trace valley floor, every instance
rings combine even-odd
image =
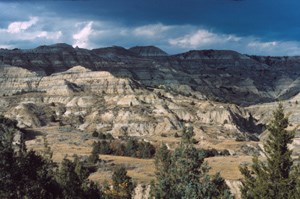
[[[53,160],[56,162],[61,162],[64,157],[72,158],[74,154],[84,158],[90,155],[92,148],[91,146],[93,142],[97,140],[88,133],[65,127],[41,127],[43,128],[27,129],[29,138],[26,142],[27,149],[32,149],[36,151],[41,151],[44,147],[44,137],[45,137],[53,153]],[[132,177],[137,184],[150,184],[151,181],[155,179],[155,172],[154,159],[142,159],[122,156],[104,155],[98,156],[101,160],[98,166],[98,170],[90,175],[90,179],[101,184],[105,182],[106,180],[111,179],[113,168],[117,165],[121,165],[125,166],[128,172],[128,175]],[[206,160],[211,168],[210,173],[212,175],[220,171],[221,176],[226,180],[232,191],[236,195],[239,191],[239,181],[242,177],[238,167],[242,164],[250,164],[253,156],[238,154],[240,155],[221,156],[206,158]],[[225,140],[222,142],[216,143],[212,146],[218,150],[227,149],[235,149],[245,145],[257,145],[257,142],[239,142],[231,140]],[[151,141],[156,143],[158,145],[163,142],[172,147],[179,143],[180,138],[169,137],[153,137]],[[200,147],[209,148],[210,144],[207,142],[200,143],[195,146]]]

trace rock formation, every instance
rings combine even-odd
[[[142,84],[143,86],[156,88],[160,87],[174,92],[183,94],[187,96],[194,95],[198,98],[207,98],[211,100],[219,100],[223,102],[229,102],[241,105],[247,105],[278,100],[288,99],[298,93],[300,88],[299,83],[299,78],[300,57],[263,57],[243,55],[233,51],[212,50],[192,51],[175,55],[168,55],[163,51],[158,48],[153,46],[139,47],[133,47],[128,50],[119,46],[89,50],[79,48],[75,48],[66,44],[57,44],[48,46],[41,46],[34,49],[26,50],[17,49],[11,50],[0,49],[0,64],[24,68],[41,76],[48,76],[54,73],[63,72],[75,66],[79,65],[94,71],[107,71],[117,78],[121,77],[130,78]]]
[[[264,129],[260,123],[265,122],[250,108],[244,108],[245,105],[255,105],[264,102],[273,102],[279,99],[289,99],[299,93],[300,89],[299,69],[300,57],[262,57],[243,55],[233,51],[215,50],[190,51],[182,54],[169,55],[155,46],[137,47],[126,49],[118,46],[89,50],[78,48],[65,44],[57,44],[26,50],[17,49],[11,50],[0,49],[0,96],[1,112],[7,116],[18,120],[20,126],[33,127],[48,125],[71,125],[80,130],[108,132],[118,135],[127,134],[134,136],[147,136],[180,133],[183,127],[187,122],[193,124],[197,137],[203,139],[255,139]]]
[[[73,47],[67,44],[55,44],[48,46],[43,46],[27,50],[17,49],[9,50],[0,48],[0,114],[17,121],[19,127],[32,128],[46,127],[52,129],[46,136],[56,144],[82,144],[86,147],[90,147],[91,132],[111,133],[114,137],[133,136],[158,144],[162,141],[167,141],[168,148],[174,147],[174,143],[179,141],[183,128],[187,125],[193,125],[197,147],[227,149],[231,155],[248,155],[259,154],[261,151],[259,142],[247,142],[266,139],[265,125],[268,121],[278,100],[282,102],[287,113],[290,113],[290,128],[296,128],[300,121],[300,57],[268,57],[244,55],[237,52],[224,50],[195,50],[175,55],[170,55],[155,46],[139,46],[128,49],[117,46],[90,50]],[[144,187],[139,185],[136,191],[135,198],[140,198],[144,195],[149,195],[149,186]],[[227,181],[228,186],[239,196],[240,181]],[[295,154],[300,155],[300,135],[298,131],[293,144]],[[41,147],[37,141],[31,141],[31,147],[35,145]]]
[[[149,57],[154,57],[167,56],[168,54],[162,50],[154,46],[135,46],[137,47],[133,47],[128,50],[131,51],[135,53],[140,56]]]

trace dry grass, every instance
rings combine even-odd
[[[252,156],[227,156],[225,157],[215,157],[207,158],[206,160],[211,168],[212,169],[208,172],[212,175],[218,172],[220,172],[221,176],[226,179],[229,180],[238,180],[242,178],[242,176],[239,170],[239,166],[243,163],[251,163],[252,161]]]
[[[46,133],[48,142],[53,152],[53,157],[54,161],[59,162],[67,155],[71,157],[75,154],[82,156],[90,155],[92,140],[82,141],[80,133],[68,132],[60,133],[57,128],[48,127],[46,128],[34,129]],[[154,179],[155,168],[153,159],[141,159],[129,157],[105,155],[100,155],[100,159],[104,160],[107,164],[107,168],[113,165],[124,165],[128,170],[128,175],[132,177],[137,182],[143,182],[148,183]],[[237,180],[242,178],[242,177],[239,171],[239,164],[247,162],[251,162],[252,158],[251,156],[228,156],[224,157],[215,157],[207,158],[208,163],[211,168],[210,174],[215,174],[216,172],[220,172],[222,177],[229,180]],[[227,140],[213,144],[212,146],[211,143],[200,142],[197,147],[210,148],[215,148],[219,150],[226,149],[236,149],[245,144],[258,144],[255,142],[238,142],[231,140]],[[100,182],[111,179],[112,172],[111,169],[100,169],[100,172],[93,173],[90,177],[90,179]],[[157,146],[162,142],[167,143],[173,148],[180,140],[180,138],[168,137],[157,137],[148,138],[156,141]],[[42,136],[38,136],[35,140],[31,140],[26,143],[28,148],[38,151],[43,150],[43,141]],[[69,138],[61,142],[58,138]],[[76,142],[80,143],[79,145],[75,144]]]
[[[82,140],[82,132],[60,132],[58,128],[52,127],[46,127],[42,128],[38,128],[34,129],[36,131],[45,132],[46,138],[53,153],[53,160],[56,162],[61,162],[65,156],[72,157],[75,153],[79,156],[87,156],[91,154],[93,140],[90,139],[85,141]],[[95,181],[100,182],[111,179],[112,171],[114,165],[122,165],[126,167],[128,171],[128,175],[132,177],[136,182],[144,182],[149,183],[154,177],[154,161],[151,159],[141,159],[129,157],[119,156],[104,155],[100,155],[100,159],[104,160],[105,164],[100,166],[105,168],[100,168],[100,172],[93,173],[89,178]],[[44,145],[43,136],[39,134],[34,140],[30,140],[26,142],[27,148],[32,149],[38,152],[44,150]]]
[[[53,152],[53,160],[57,162],[59,162],[63,160],[63,159],[66,155],[70,157],[71,157],[76,154],[80,156],[86,156],[90,155],[91,151],[91,147],[74,146],[70,146],[67,144],[54,144],[56,145],[52,145],[51,148]]]
[[[128,170],[128,175],[132,177],[136,182],[146,183],[150,183],[154,178],[155,168],[153,159],[148,160],[128,157],[115,156],[105,155],[100,155],[101,159],[114,164],[119,165],[124,165]],[[228,180],[241,180],[242,176],[239,170],[240,164],[245,163],[251,163],[252,159],[252,156],[229,156],[225,157],[215,157],[207,158],[206,160],[211,168],[209,174],[213,175],[219,171],[222,177]],[[101,172],[97,172],[91,175],[90,179],[98,182],[102,182],[106,180],[110,181],[112,173],[111,171],[103,171]]]
[[[246,142],[240,142],[233,140],[225,140],[223,141],[218,143],[214,145],[210,145],[208,142],[208,147],[217,149],[218,150],[225,150],[223,149],[232,150],[236,150],[242,147],[242,146],[249,145],[257,145],[259,142],[250,141]]]
[[[128,175],[134,179],[134,181],[144,183],[148,183],[152,180],[154,179],[154,174],[155,170],[154,163],[153,159],[141,159],[129,157],[118,156],[104,155],[100,155],[100,158],[105,161],[110,163],[111,164],[121,165],[125,166],[128,170]],[[111,171],[102,171],[104,172],[99,172],[93,173],[90,177],[90,179],[98,182],[102,182],[106,180],[110,181],[112,173]]]

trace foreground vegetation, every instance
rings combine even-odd
[[[106,140],[95,142],[94,141],[93,146],[92,153],[96,155],[101,154],[114,155],[121,156],[125,156],[141,158],[145,159],[152,158],[154,157],[155,153],[156,150],[154,146],[148,142],[143,141],[139,141],[133,138],[129,137],[127,140],[123,141],[116,140],[112,140],[106,141]]]
[[[212,177],[208,175],[209,167],[204,161],[205,153],[196,149],[192,144],[192,138],[194,133],[192,128],[186,128],[184,130],[180,146],[177,147],[173,153],[167,149],[166,145],[162,145],[158,151],[155,158],[156,174],[156,181],[152,185],[153,189],[152,195],[156,198],[182,198],[186,199],[201,198],[232,198],[230,191],[222,177],[218,173]]]
[[[21,137],[20,142],[16,142],[15,137],[21,130],[16,127],[16,122],[0,117],[0,188],[0,198],[6,199],[7,198],[15,199],[28,198],[32,199],[41,198],[64,198],[68,199],[85,198],[93,199],[106,198],[131,198],[131,194],[133,189],[133,184],[131,179],[123,167],[119,167],[114,171],[112,180],[114,186],[103,189],[97,184],[89,180],[88,177],[91,172],[91,167],[86,164],[75,157],[73,161],[66,158],[65,157],[59,166],[52,161],[52,155],[46,143],[45,149],[43,154],[38,154],[33,151],[27,151],[23,140]],[[124,184],[131,186],[120,186]]]
[[[209,168],[204,158],[209,156],[220,155],[220,153],[196,149],[193,144],[193,128],[186,128],[182,134],[180,145],[171,152],[164,143],[157,149],[149,143],[129,138],[123,141],[115,140],[110,136],[108,140],[103,140],[103,136],[96,135],[102,140],[94,143],[91,155],[84,161],[78,157],[70,158],[65,157],[60,164],[53,162],[50,148],[45,140],[44,150],[40,153],[27,150],[22,137],[22,129],[17,128],[15,121],[0,116],[0,198],[119,198],[131,198],[135,187],[133,180],[128,176],[125,167],[115,165],[110,183],[98,184],[88,179],[91,173],[96,171],[99,163],[106,164],[99,159],[99,154],[107,154],[120,155],[143,158],[152,158],[155,152],[155,179],[151,184],[151,195],[156,198],[233,198],[223,178],[218,174],[208,175]],[[266,159],[253,158],[253,163],[250,167],[244,166],[239,169],[244,177],[241,188],[242,198],[299,198],[300,194],[299,166],[295,165],[291,156],[292,152],[288,147],[294,137],[294,131],[287,131],[288,121],[283,112],[283,108],[280,104],[278,108],[273,114],[273,118],[268,127],[270,133],[269,138],[264,144]]]
[[[295,136],[295,131],[287,131],[288,124],[288,119],[284,114],[283,106],[280,103],[278,107],[273,113],[273,118],[268,126],[268,129],[270,134],[267,141],[264,144],[264,146],[266,161],[259,160],[256,155],[253,159],[253,163],[250,168],[246,167],[240,167],[241,172],[244,176],[243,185],[241,188],[242,196],[243,198],[256,199],[277,199],[300,198],[300,166],[295,164],[291,156],[293,151],[287,145],[291,144]]]

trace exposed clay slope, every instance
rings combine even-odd
[[[80,130],[110,132],[116,135],[128,134],[137,136],[180,133],[186,123],[192,123],[200,139],[254,139],[264,129],[261,124],[264,120],[256,121],[261,118],[255,113],[250,114],[247,110],[231,103],[244,105],[287,98],[297,93],[300,88],[297,70],[299,57],[275,58],[256,57],[239,54],[233,51],[217,51],[213,50],[191,51],[181,54],[169,56],[165,54],[159,49],[153,46],[137,47],[128,50],[121,47],[114,47],[90,50],[75,48],[66,44],[57,44],[49,46],[43,46],[30,50],[0,50],[1,59],[0,76],[0,95],[5,96],[0,99],[1,111],[10,117],[18,120],[20,125],[30,127],[53,125],[71,125]],[[294,71],[284,70],[284,67],[291,67]]]
[[[124,76],[124,78],[117,77],[106,71],[92,71],[81,66],[76,66],[66,71],[53,74],[49,76],[41,77],[32,72],[24,71],[24,76],[35,76],[31,80],[31,84],[35,85],[34,89],[24,89],[27,84],[26,79],[14,79],[15,90],[22,88],[23,92],[2,98],[3,103],[8,103],[4,109],[4,113],[8,117],[18,120],[20,126],[25,127],[35,127],[51,125],[71,125],[76,128],[87,131],[92,131],[109,132],[115,135],[148,136],[167,134],[174,137],[174,133],[181,133],[182,129],[186,123],[193,124],[198,138],[203,139],[214,139],[216,140],[241,138],[246,139],[254,139],[253,135],[258,135],[261,130],[261,126],[256,123],[248,112],[242,108],[235,105],[211,102],[206,100],[200,99],[195,96],[187,96],[169,91],[163,88],[150,88],[131,78]],[[9,68],[14,71],[16,67]]]
[[[152,46],[140,47],[134,47],[128,50],[121,47],[113,47],[90,50],[75,48],[66,44],[57,44],[49,46],[41,46],[35,49],[25,50],[16,49],[12,50],[0,49],[0,65],[18,66],[29,70],[44,77],[54,73],[66,71],[74,66],[81,65],[93,71],[107,71],[118,78],[130,78],[147,87],[166,89],[173,92],[204,99],[217,100],[243,105],[249,105],[264,102],[270,102],[284,99],[288,99],[300,92],[299,70],[300,64],[300,57],[263,57],[243,55],[233,51],[217,50],[213,50],[191,51],[176,55],[166,55],[162,50]]]

